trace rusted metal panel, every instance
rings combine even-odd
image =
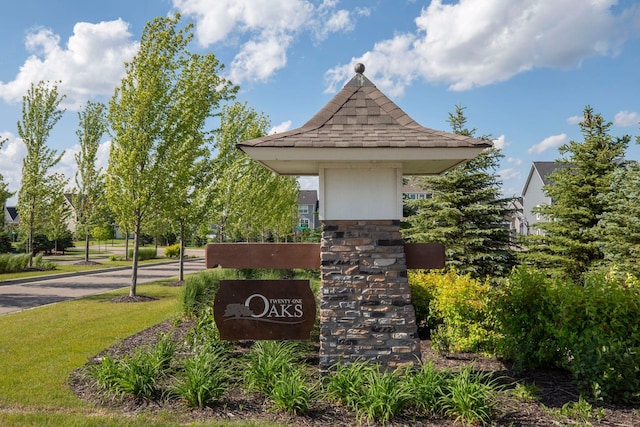
[[[205,253],[206,267],[213,268],[220,266],[224,268],[247,268],[284,269],[289,268],[318,269],[320,265],[320,245],[315,243],[222,243],[218,244],[207,244]]]
[[[269,340],[292,339],[309,339],[316,317],[316,305],[314,296],[310,288],[308,280],[221,280],[219,289],[216,295],[214,305],[214,318],[222,339],[227,340]]]
[[[225,268],[263,268],[268,269],[287,268],[320,269],[320,245],[316,243],[220,243],[220,244],[207,244],[205,255],[207,268],[214,268],[218,266]],[[405,243],[404,246],[407,269],[440,269],[445,267],[445,249],[443,244],[437,243]]]
[[[404,248],[406,259],[406,264],[408,269],[442,269],[445,265],[445,248],[443,244],[439,243],[405,243]]]

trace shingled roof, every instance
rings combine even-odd
[[[490,142],[469,137],[426,128],[418,124],[384,94],[363,74],[364,66],[356,66],[356,74],[328,104],[300,128],[239,143],[237,147],[248,153],[252,157],[278,172],[286,174],[304,174],[304,165],[316,155],[318,162],[353,161],[352,154],[364,160],[375,161],[402,161],[406,174],[439,173],[474,156],[483,149],[491,146]],[[437,160],[440,164],[447,157],[451,157],[437,168],[429,167],[428,160]],[[447,149],[447,156],[440,150],[433,151],[431,157],[424,149]],[[293,165],[286,165],[286,161],[298,161],[298,172]],[[419,167],[415,161],[428,161]],[[462,154],[470,149],[473,154]],[[377,154],[367,153],[363,151],[373,151]],[[265,154],[274,150],[274,155]],[[359,150],[353,154],[354,149]],[[451,150],[459,152],[454,154]],[[422,153],[416,157],[417,152]]]

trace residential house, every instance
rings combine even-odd
[[[17,232],[18,227],[19,223],[19,215],[17,209],[17,207],[13,206],[6,206],[5,204],[3,211],[3,229],[8,232],[13,232],[11,233]],[[13,234],[15,239],[16,234]]]
[[[312,230],[320,226],[318,215],[319,204],[317,190],[300,190],[298,198],[298,222],[297,231]]]
[[[523,225],[523,234],[543,234],[543,231],[535,227],[536,222],[547,221],[538,214],[533,212],[533,209],[544,204],[551,204],[553,200],[544,193],[543,187],[549,183],[549,177],[554,171],[563,166],[563,164],[552,161],[540,161],[533,162],[522,192],[522,212],[524,224]]]

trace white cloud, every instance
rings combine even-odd
[[[21,139],[17,138],[11,133],[5,132],[0,134],[0,140],[7,139],[0,149],[0,171],[2,171],[3,181],[8,184],[9,191],[16,193],[13,197],[8,200],[8,205],[15,205],[17,199],[17,192],[20,186],[22,171],[22,163],[26,153],[26,147]]]
[[[613,123],[617,126],[625,127],[630,126],[636,126],[640,124],[640,114],[636,112],[620,111],[615,115]]]
[[[301,176],[297,178],[300,186],[301,191],[302,190],[314,190],[318,191],[319,187],[319,178],[316,176]]]
[[[0,140],[6,138],[7,142],[0,148],[0,169],[2,172],[4,182],[8,183],[9,191],[17,192],[7,203],[14,206],[17,202],[17,193],[21,185],[23,159],[26,155],[26,147],[20,138],[15,137],[9,133],[0,133]],[[79,145],[75,144],[73,147],[66,149],[59,163],[49,171],[52,173],[62,173],[68,180],[67,191],[75,186],[75,174],[77,170],[77,164],[75,160],[75,154],[79,152]],[[104,171],[107,166],[111,141],[107,141],[100,144],[96,157],[96,168],[100,168]]]
[[[44,28],[35,29],[26,36],[25,45],[31,55],[21,67],[14,80],[6,83],[0,81],[0,97],[9,102],[19,102],[27,92],[31,84],[43,80],[54,82],[60,81],[59,92],[66,95],[62,106],[76,111],[88,98],[98,95],[111,95],[114,88],[125,73],[124,62],[130,60],[138,49],[138,44],[131,40],[132,35],[128,30],[128,24],[120,19],[113,21],[102,22],[95,24],[83,22],[75,24],[73,35],[69,38],[65,47],[61,47],[59,36]]]
[[[510,165],[511,164],[518,166],[521,166],[523,163],[522,159],[518,158],[509,157],[508,159],[507,157],[507,161]]]
[[[562,134],[550,136],[546,138],[539,143],[534,145],[527,150],[528,154],[538,154],[543,152],[549,149],[556,148],[565,143],[568,142],[568,136],[563,133]]]
[[[411,33],[399,34],[388,40],[377,42],[371,50],[352,60],[350,65],[359,62],[365,63],[370,71],[368,75],[376,82],[386,80],[394,87],[393,93],[402,93],[405,86],[418,77],[434,83],[445,83],[453,90],[465,90],[504,81],[522,72],[541,67],[566,68],[579,66],[585,58],[596,55],[616,55],[624,41],[631,36],[634,20],[638,19],[639,9],[632,7],[615,14],[611,10],[616,4],[616,0],[487,0],[483,1],[463,0],[454,3],[432,0],[416,19],[416,30]],[[327,72],[327,86],[334,89],[352,75],[352,67],[337,66]],[[390,44],[398,48],[390,59],[387,54]]]
[[[292,124],[292,120],[288,120],[284,122],[271,128],[268,132],[269,135],[278,133],[282,133],[287,131],[291,129]]]
[[[500,150],[504,149],[508,144],[506,143],[506,139],[504,135],[502,135],[492,141],[493,142],[494,148],[496,148]]]
[[[521,177],[521,173],[519,169],[515,168],[508,168],[498,171],[498,175],[499,175],[503,182],[505,182],[513,180],[519,180]]]
[[[337,8],[338,0],[325,0],[317,6],[307,0],[215,0],[173,0],[174,7],[184,15],[193,18],[196,22],[196,38],[203,48],[219,42],[241,46],[240,51],[231,62],[229,78],[236,84],[246,81],[264,81],[287,64],[287,51],[298,35],[306,31],[310,32],[317,41],[325,40],[331,33],[352,31],[355,27],[355,17],[360,16],[368,16],[368,8],[357,8],[352,11]]]
[[[580,123],[583,119],[583,117],[579,116],[572,116],[568,118],[567,119],[567,124],[572,125],[576,125]]]

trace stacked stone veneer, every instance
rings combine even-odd
[[[384,220],[326,221],[322,222],[321,264],[322,288],[320,311],[320,370],[326,372],[337,363],[350,363],[357,360],[371,361],[390,367],[418,363],[420,356],[420,345],[407,277],[406,262],[399,221]]]

